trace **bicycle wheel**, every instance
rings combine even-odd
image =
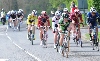
[[[97,40],[97,44],[98,50],[96,51],[99,51],[99,37]]]
[[[95,43],[95,39],[92,39],[93,45],[93,51],[94,49]]]
[[[33,44],[33,39],[31,38],[32,46]]]
[[[83,44],[81,40],[80,42],[80,46],[82,47],[82,43]]]
[[[64,49],[62,49],[62,54],[64,58]],[[64,47],[63,46],[63,48],[64,48]]]
[[[20,32],[20,25],[19,23],[18,29]]]
[[[58,35],[58,36],[56,47],[58,53],[58,49],[60,45],[59,44],[60,35]]]

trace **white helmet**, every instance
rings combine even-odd
[[[16,12],[13,10],[12,9],[11,14],[14,14]]]
[[[60,16],[61,14],[61,12],[60,11],[56,11],[55,14],[55,16]]]
[[[10,11],[6,14],[10,15],[11,13],[11,11]]]
[[[68,11],[68,9],[66,8],[64,8],[63,11]]]
[[[92,12],[96,13],[97,12],[95,8],[93,7],[91,7],[90,12]]]
[[[21,11],[18,11],[18,13],[21,13]]]
[[[36,14],[36,10],[33,10],[32,13],[33,14],[35,15]]]
[[[20,8],[19,11],[23,12],[22,8],[21,10]]]

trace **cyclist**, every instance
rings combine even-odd
[[[61,12],[60,11],[56,11],[55,14],[55,15],[52,19],[52,27],[54,35],[54,48],[56,48],[57,35],[57,30],[54,28],[58,28],[59,18],[60,20]]]
[[[11,23],[10,19],[11,11],[9,11],[6,16],[6,20],[8,21],[8,27],[12,28],[11,27]]]
[[[33,10],[31,14],[28,15],[27,19],[28,31],[27,39],[29,39],[30,34],[29,34],[30,32],[31,26],[32,28],[33,32],[32,30],[33,36],[33,41],[35,38],[34,39],[35,31],[35,20],[38,18],[35,16],[36,10]]]
[[[76,6],[74,1],[72,1],[71,4],[70,9],[71,7],[71,11],[69,12],[74,13],[74,10],[79,8],[76,7],[78,6]]]
[[[17,19],[19,22],[19,19],[21,23],[22,22],[23,16],[22,12],[20,11],[18,11],[17,14]]]
[[[5,24],[6,20],[6,11],[5,13],[4,9],[2,9],[1,14],[1,22],[4,22]],[[3,23],[3,25],[4,25],[4,24]]]
[[[24,11],[21,9],[18,10],[21,12],[22,16],[20,17],[22,17],[22,21],[23,21],[24,15]]]
[[[48,23],[49,19],[48,21],[49,17],[47,16],[47,12],[46,11],[42,11],[40,16],[38,16],[38,25],[40,32],[40,41],[41,39],[40,45],[42,45],[42,40],[43,28],[40,27],[42,26],[46,26],[46,33],[47,31],[48,27],[47,29]]]
[[[61,32],[64,31],[68,31],[66,30],[70,31],[69,23],[70,25],[69,20],[69,15],[65,13],[66,14],[63,14],[59,21],[58,28],[58,29],[60,33],[60,38],[59,43],[60,41],[60,46],[59,53],[63,52],[62,51],[62,45],[64,37],[64,33]],[[68,33],[69,35],[69,32]]]
[[[92,41],[91,33],[90,28],[94,28],[95,25],[96,27],[97,36],[98,36],[98,32],[97,21],[96,21],[99,17],[98,13],[94,7],[91,7],[90,12],[87,13],[87,20],[88,18],[87,24],[89,25],[89,29],[90,41]]]
[[[69,13],[67,8],[64,8],[63,11],[62,16],[63,14],[64,13],[69,14],[71,13]]]
[[[80,27],[80,23],[84,22],[83,21],[82,19],[82,15],[79,10],[80,9],[76,9],[73,11],[75,12],[70,15],[70,19],[72,20],[71,26],[72,30],[72,35],[74,40],[75,38],[75,34],[76,24],[78,26],[79,32],[78,33],[79,37],[78,38],[80,42],[81,40],[81,36]]]
[[[16,30],[17,26],[17,20],[16,13],[13,9],[11,12],[10,19],[14,24],[14,30]]]

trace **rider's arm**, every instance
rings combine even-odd
[[[39,15],[38,20],[38,27],[40,27],[40,26],[41,20],[40,22],[41,19]]]
[[[90,21],[90,13],[87,13],[87,25],[89,25]]]
[[[81,13],[80,15],[80,23],[82,23],[83,22],[82,15]]]
[[[55,18],[53,16],[52,21],[52,28],[54,31],[55,25]]]

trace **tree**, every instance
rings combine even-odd
[[[97,10],[100,14],[100,0],[93,0],[93,5]]]
[[[12,9],[14,10],[18,10],[18,5],[17,0],[12,0]]]

